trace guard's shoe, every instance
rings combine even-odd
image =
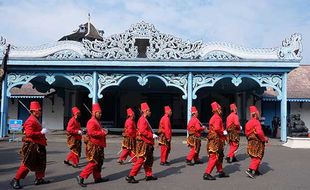
[[[226,157],[227,164],[228,163],[232,163],[232,159],[231,161],[230,157]]]
[[[193,166],[195,164],[190,161],[191,160],[186,160],[186,164],[189,166]]]
[[[49,180],[45,180],[42,178],[40,179],[36,179],[34,183],[36,185],[38,185],[47,184],[51,182]]]
[[[219,173],[219,178],[222,178],[229,177],[229,175],[222,171],[222,172]]]
[[[97,178],[99,179],[95,179],[94,182],[95,183],[100,183],[109,181],[109,178]]]
[[[238,162],[238,161],[235,156],[232,158],[232,162]]]
[[[202,164],[204,163],[200,160],[198,160],[193,163],[195,164]]]
[[[171,164],[168,162],[160,162],[160,165],[165,166],[169,166]]]
[[[139,181],[135,180],[136,179],[132,176],[126,176],[126,178],[125,178],[128,183],[139,183]]]
[[[251,169],[246,170],[245,172],[248,176],[249,177],[253,179],[255,178],[255,172]]]
[[[146,176],[145,180],[148,181],[155,180],[159,179],[157,177],[153,176]]]
[[[205,173],[204,172],[203,179],[206,180],[215,180],[217,179],[213,176],[209,174]]]
[[[121,165],[125,164],[124,163],[124,162],[125,161],[121,160],[116,161]]]
[[[256,176],[258,176],[262,175],[261,171],[260,173],[259,170],[256,170],[255,173]]]
[[[22,188],[19,182],[19,180],[16,180],[15,178],[11,180],[10,184],[13,189],[21,189]]]
[[[87,186],[84,182],[84,178],[83,178],[79,176],[76,177],[78,184],[82,187],[87,187]]]
[[[67,160],[64,160],[64,164],[68,165],[69,166],[73,165]]]
[[[79,168],[78,164],[72,164],[72,167],[75,168]]]

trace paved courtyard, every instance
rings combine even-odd
[[[219,178],[215,181],[206,181],[201,179],[207,163],[206,148],[206,142],[202,142],[202,147],[200,155],[204,164],[192,166],[187,166],[184,162],[189,149],[184,143],[185,137],[179,136],[173,138],[172,152],[169,158],[171,162],[171,166],[159,166],[159,147],[156,147],[154,152],[155,160],[153,170],[155,176],[160,178],[156,181],[147,182],[143,180],[144,176],[144,172],[142,169],[136,178],[141,182],[137,184],[128,184],[125,180],[125,176],[130,172],[131,164],[119,165],[117,162],[118,157],[117,153],[120,149],[121,137],[116,135],[108,135],[108,146],[105,151],[106,157],[102,172],[102,177],[109,177],[110,181],[105,183],[98,184],[94,184],[91,176],[85,181],[88,184],[87,189],[124,189],[129,190],[134,189],[155,190],[204,189],[255,189],[259,190],[278,189],[284,190],[303,189],[310,189],[309,181],[310,171],[310,149],[292,149],[281,146],[277,139],[271,140],[271,142],[266,148],[266,152],[260,169],[263,175],[258,177],[254,180],[247,177],[244,171],[248,168],[249,160],[245,150],[246,142],[243,136],[240,150],[237,155],[239,162],[231,164],[224,163],[224,169],[230,176],[230,178]],[[65,141],[65,135],[61,134],[51,134],[47,136],[48,140],[47,155],[48,162],[47,163],[46,178],[53,182],[47,185],[37,186],[33,186],[34,177],[34,173],[30,173],[22,183],[25,189],[39,189],[52,190],[75,189],[81,189],[77,183],[75,178],[87,163],[83,151],[81,162],[81,167],[77,169],[64,165],[63,161],[68,151]],[[21,142],[15,142],[9,143],[6,138],[5,140],[0,141],[0,190],[10,189],[9,182],[14,175],[19,166],[20,158],[19,160],[18,152],[21,146]]]

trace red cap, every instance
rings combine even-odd
[[[101,109],[99,103],[96,103],[92,105],[92,111],[93,113],[97,112],[101,112]]]
[[[133,116],[135,114],[133,110],[130,108],[128,108],[127,111],[127,116]]]
[[[249,109],[250,113],[257,113],[258,114],[259,113],[257,108],[254,106],[250,106]]]
[[[76,107],[73,107],[72,110],[72,114],[75,115],[81,111]]]
[[[217,102],[213,102],[212,104],[211,102],[212,111],[215,111],[221,108],[221,107]]]
[[[141,103],[141,111],[145,111],[150,109],[147,103],[146,102],[142,102],[144,103]]]
[[[230,110],[234,110],[238,108],[236,106],[233,102],[233,104],[230,104]]]
[[[41,110],[41,107],[39,102],[37,101],[32,101],[30,104],[30,111],[36,111]]]
[[[167,113],[171,111],[171,108],[169,106],[165,106],[164,109],[165,113]]]
[[[191,109],[191,113],[195,113],[199,111],[197,109],[194,105]]]

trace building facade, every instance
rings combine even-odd
[[[281,140],[286,141],[287,134],[286,129],[287,105],[287,77],[289,72],[298,66],[301,59],[302,46],[300,34],[294,34],[283,41],[281,46],[274,48],[247,48],[227,43],[204,43],[200,41],[190,42],[159,31],[150,23],[140,22],[132,26],[123,33],[91,40],[85,38],[81,41],[65,40],[46,45],[35,47],[12,47],[8,63],[7,74],[2,83],[1,126],[0,136],[4,136],[7,132],[7,123],[9,112],[13,112],[11,108],[14,97],[11,92],[12,88],[21,86],[30,82],[39,92],[46,92],[52,88],[56,90],[52,98],[43,98],[43,122],[46,127],[53,129],[64,129],[66,122],[70,116],[71,106],[77,106],[82,109],[83,121],[84,125],[90,116],[85,107],[91,107],[92,103],[99,102],[103,110],[103,124],[112,129],[121,129],[126,116],[125,111],[127,107],[132,107],[139,113],[139,104],[144,101],[148,101],[152,112],[150,123],[156,129],[165,105],[170,105],[173,110],[173,131],[185,131],[187,123],[191,116],[190,109],[194,104],[199,109],[201,121],[207,123],[211,115],[210,102],[217,101],[223,106],[224,116],[229,115],[229,104],[233,102],[237,103],[242,125],[249,118],[248,107],[254,104],[260,108],[261,102],[257,97],[265,92],[265,88],[272,88],[276,94],[276,98],[280,101],[281,131]],[[3,39],[1,48],[5,49],[6,43]],[[12,117],[20,117],[13,113]]]

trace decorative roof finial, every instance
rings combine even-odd
[[[90,13],[88,13],[88,21],[90,24],[90,20],[91,16],[90,18]]]

